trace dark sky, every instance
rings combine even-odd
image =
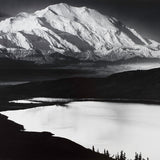
[[[133,28],[134,28],[145,37],[154,39],[160,42],[160,0],[0,0],[0,16],[2,17],[13,16],[18,13],[22,11],[32,12],[38,9],[40,9],[49,6],[47,5],[63,2],[74,5],[75,6],[86,6],[97,9],[98,10],[104,14],[110,15],[115,17],[117,18],[127,25]]]

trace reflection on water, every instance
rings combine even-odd
[[[72,99],[66,98],[47,98],[41,97],[37,97],[35,98],[27,99],[19,100],[15,100],[9,101],[9,103],[22,104],[42,104],[43,102],[52,103],[57,102],[55,103],[62,102],[67,103],[73,101]]]
[[[135,152],[142,152],[145,157],[149,157],[153,160],[159,160],[160,158],[159,147],[160,149],[160,107],[152,105],[132,104],[115,103],[99,102],[93,102],[72,102],[67,105],[70,106],[66,108],[58,106],[47,106],[39,108],[34,108],[26,110],[17,111],[13,111],[1,112],[5,115],[9,116],[10,119],[14,121],[24,125],[25,129],[29,131],[50,131],[58,136],[65,137],[85,146],[91,148],[93,145],[101,151],[105,148],[115,154],[121,150],[124,150],[127,154],[128,157],[133,157]]]

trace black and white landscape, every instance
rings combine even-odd
[[[11,0],[6,0],[0,8],[3,12],[5,7],[9,14],[1,14],[0,29],[0,123],[1,130],[0,135],[0,159],[9,160],[47,160],[51,159],[60,160],[125,160],[129,159],[136,160],[159,160],[160,156],[159,151],[160,129],[160,110],[159,106],[160,102],[160,41],[157,37],[158,32],[152,36],[145,35],[145,32],[151,25],[145,26],[146,22],[137,23],[136,18],[143,16],[138,14],[141,8],[143,15],[151,11],[148,23],[153,23],[150,19],[154,19],[153,24],[158,24],[157,6],[160,4],[156,1],[146,1],[140,0],[140,2],[131,0],[130,3],[124,0],[120,3],[115,0],[112,3],[110,0],[97,2],[75,1],[60,1],[52,2],[48,0],[45,4],[49,7],[40,8],[42,1],[33,0],[27,8],[26,1],[20,2],[16,0],[13,5],[20,4],[19,7],[7,7]],[[135,22],[135,26],[143,26],[144,30],[140,33],[140,27],[134,29],[129,25],[129,21],[127,17],[132,17]],[[116,5],[120,16],[114,17]],[[135,18],[127,9],[128,7],[135,12]],[[106,14],[106,9],[110,9],[110,14]],[[121,22],[121,18],[126,21],[126,24]],[[37,7],[29,7],[35,3]],[[122,16],[125,11],[129,15]],[[157,20],[155,21],[154,16],[157,16]],[[18,12],[23,9],[25,12]],[[152,34],[154,29],[150,29]],[[31,11],[26,12],[28,8]],[[139,6],[136,11],[137,4]]]

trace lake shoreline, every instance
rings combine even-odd
[[[84,98],[80,99],[73,99],[76,101],[99,101],[106,102],[121,103],[130,103],[141,104],[156,105],[160,105],[160,100],[148,99],[129,99],[115,98],[112,99],[108,98]]]
[[[23,110],[33,108],[48,106],[55,105],[65,107],[67,107],[67,104],[71,102],[85,102],[89,101],[100,102],[120,103],[137,104],[155,105],[160,105],[160,101],[159,100],[149,99],[126,99],[116,98],[112,99],[108,98],[62,98],[63,99],[68,99],[67,103],[66,101],[58,102],[60,101],[51,102],[47,102],[37,103],[27,103],[29,104],[21,103],[11,103],[7,101],[2,103],[0,103],[1,107],[0,111],[3,112],[3,111],[16,110]],[[56,99],[60,99],[61,98],[43,97],[44,98]],[[19,99],[20,101],[23,100],[29,100],[28,97],[25,99]],[[34,101],[32,102],[37,102],[38,101]],[[38,97],[33,97],[36,98]],[[18,101],[17,99],[16,101]]]
[[[25,131],[23,126],[14,122],[14,121],[9,120],[7,116],[0,114],[0,126],[3,128],[0,133],[0,139],[1,143],[0,148],[0,159],[24,160],[29,160],[27,159],[34,160],[54,159],[61,160],[86,160],[90,159],[97,160],[113,160],[113,158],[110,158],[106,157],[106,155],[95,152],[80,145],[68,139],[63,138],[59,137],[53,136],[53,134],[48,132],[27,132]]]
[[[58,105],[48,105],[40,107],[24,110],[1,112],[5,115],[11,120],[15,122],[23,125],[27,132],[35,131],[38,132],[46,131],[54,134],[60,137],[64,137],[73,141],[87,148],[92,148],[93,144],[96,150],[98,149],[102,153],[104,149],[108,149],[113,155],[119,151],[124,150],[130,158],[133,157],[135,152],[140,153],[140,152],[146,157],[152,157],[152,154],[149,153],[150,150],[145,151],[145,148],[141,142],[141,148],[135,148],[135,144],[140,144],[136,142],[136,137],[134,137],[137,133],[141,137],[140,139],[144,139],[144,132],[145,130],[145,135],[150,137],[150,130],[144,126],[150,126],[150,120],[152,119],[153,124],[157,125],[158,121],[154,121],[151,117],[155,114],[155,119],[158,114],[159,106],[152,107],[145,105],[137,104],[109,103],[101,101],[94,101],[90,99],[86,99],[86,101],[78,100],[74,100],[68,103],[65,107]],[[131,143],[125,143],[129,141]],[[145,142],[150,144],[150,142]],[[131,150],[128,149],[131,147]],[[149,138],[150,140],[153,138]]]

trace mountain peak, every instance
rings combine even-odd
[[[20,12],[20,13],[16,15],[16,17],[20,17],[25,18],[30,17],[28,16],[32,15],[26,12]]]
[[[66,3],[58,3],[56,4],[48,6],[51,8],[54,7],[61,8],[59,7],[64,7],[69,8],[71,6]]]
[[[16,17],[12,17],[0,22],[0,48],[5,47],[7,51],[12,55],[11,57],[36,61],[40,62],[45,61],[53,61],[53,53],[59,53],[63,55],[73,57],[80,60],[91,60],[95,61],[100,60],[115,61],[123,59],[129,59],[135,57],[160,58],[160,50],[159,52],[160,44],[157,42],[144,38],[133,29],[128,27],[115,18],[104,15],[93,9],[85,7],[77,7],[71,6],[65,3],[61,3],[59,4],[55,4],[31,14],[25,12],[19,13]],[[27,57],[33,55],[37,58],[29,58]]]

